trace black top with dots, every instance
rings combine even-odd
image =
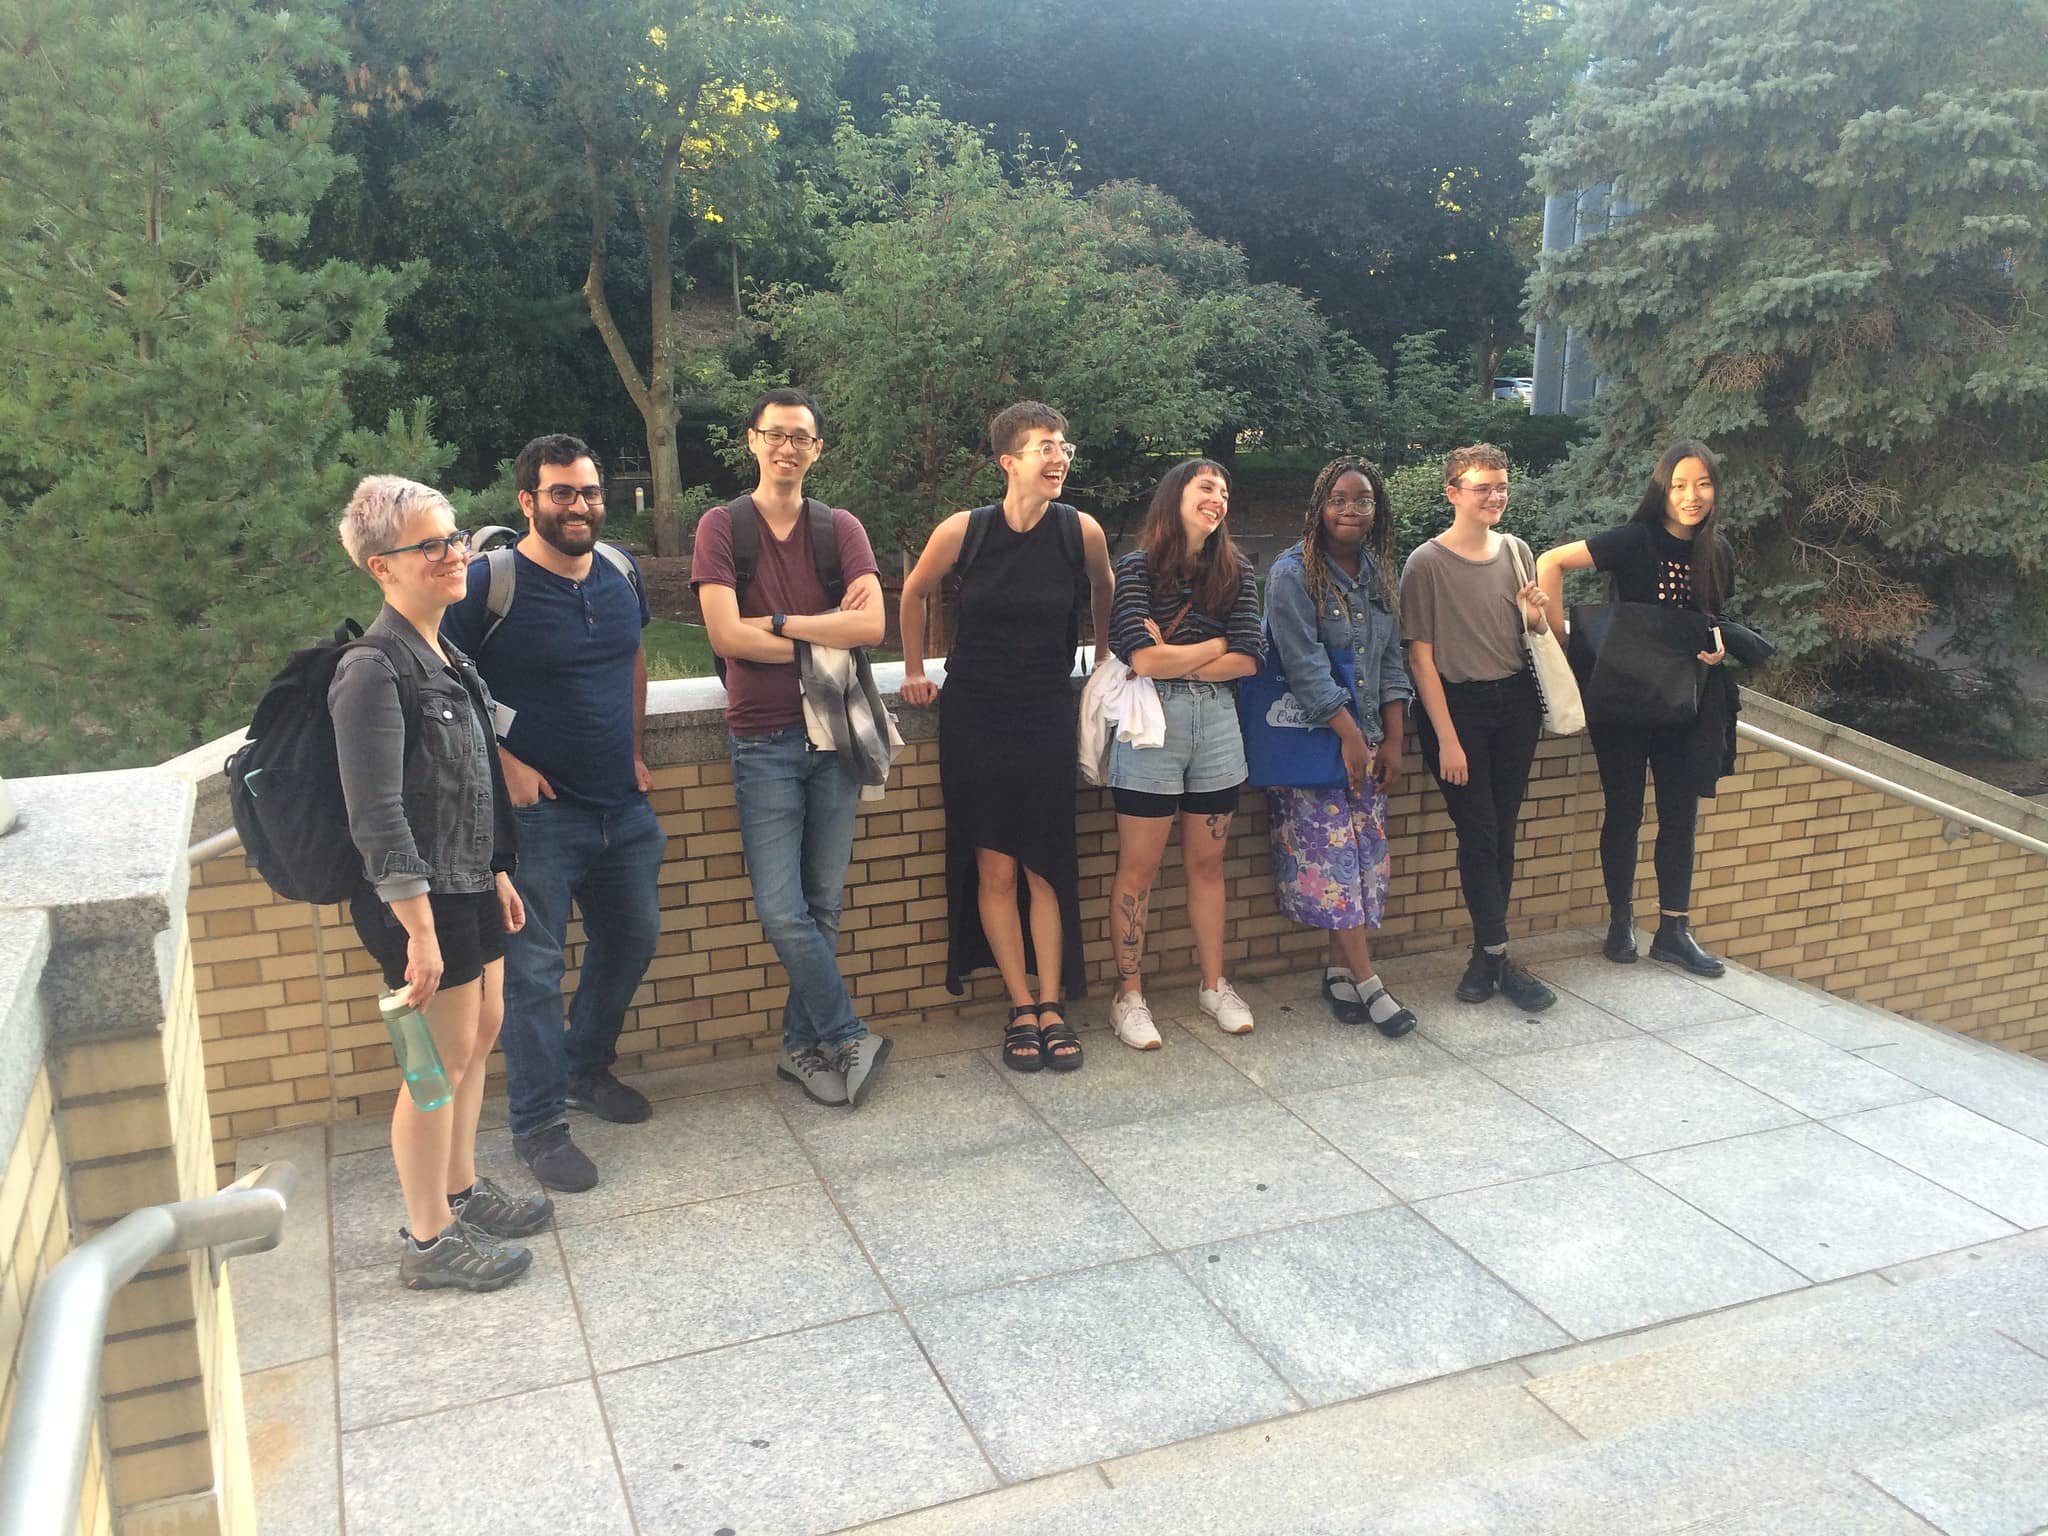
[[[1613,575],[1617,597],[1624,602],[1651,603],[1687,609],[1695,608],[1691,582],[1691,543],[1674,537],[1660,525],[1632,522],[1597,533],[1585,541],[1596,569]],[[1727,590],[1733,591],[1732,577]]]

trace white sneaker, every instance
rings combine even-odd
[[[1255,1022],[1251,1010],[1226,977],[1215,990],[1205,988],[1198,990],[1198,1003],[1202,1011],[1210,1016],[1223,1032],[1235,1035],[1252,1032]]]
[[[1142,992],[1117,992],[1111,1007],[1111,1021],[1114,1032],[1125,1045],[1139,1050],[1159,1050],[1163,1043]]]

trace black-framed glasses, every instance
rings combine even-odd
[[[439,563],[454,553],[466,552],[472,540],[472,532],[459,529],[448,535],[432,537],[413,544],[374,552],[376,556],[389,557],[418,550],[429,562]]]
[[[606,499],[602,485],[592,485],[577,487],[564,484],[556,484],[541,489],[536,495],[544,494],[554,506],[565,510],[575,504],[579,499],[592,508],[601,507]]]
[[[756,432],[772,447],[792,446],[802,453],[822,444],[822,438],[803,432],[791,433],[776,429],[765,429],[755,428]]]

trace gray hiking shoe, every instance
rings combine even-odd
[[[876,1076],[892,1048],[891,1039],[868,1033],[839,1047],[831,1063],[843,1077],[848,1103],[857,1108],[873,1085]]]
[[[478,1176],[469,1196],[458,1203],[451,1201],[451,1208],[461,1223],[494,1239],[510,1239],[531,1236],[544,1228],[552,1217],[554,1209],[551,1199],[540,1193],[515,1197],[489,1178]]]
[[[521,1277],[531,1265],[532,1255],[527,1248],[502,1245],[458,1220],[423,1247],[415,1246],[408,1231],[399,1229],[405,1240],[400,1269],[402,1285],[414,1289],[456,1288],[476,1292],[494,1291]]]
[[[808,1097],[818,1103],[830,1106],[846,1105],[849,1101],[846,1081],[841,1073],[821,1049],[814,1046],[795,1052],[784,1052],[778,1063],[777,1076],[800,1086]]]

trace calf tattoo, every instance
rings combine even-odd
[[[1113,927],[1119,975],[1125,978],[1138,976],[1141,972],[1144,943],[1145,919],[1148,914],[1149,896],[1149,892],[1139,896],[1121,894],[1116,899]]]

